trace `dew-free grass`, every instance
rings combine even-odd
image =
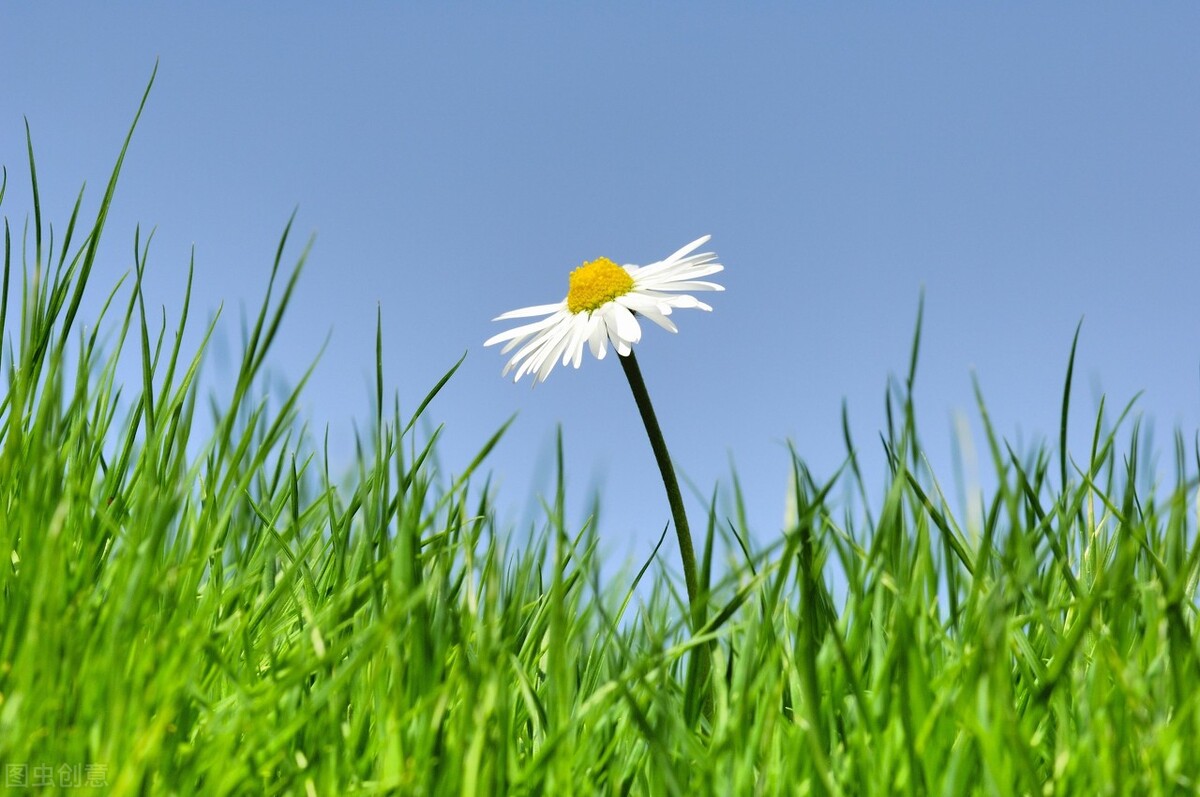
[[[1135,421],[1097,419],[1088,451],[1066,450],[1069,364],[1059,447],[1015,452],[992,426],[979,399],[995,485],[969,517],[948,502],[920,447],[911,400],[916,348],[907,380],[891,391],[882,446],[848,447],[841,472],[815,477],[794,452],[792,514],[782,529],[748,529],[735,476],[728,511],[715,503],[697,528],[705,625],[693,634],[686,590],[657,560],[601,577],[596,528],[567,523],[561,475],[538,529],[499,527],[486,456],[504,430],[479,444],[479,456],[454,478],[436,469],[437,433],[422,433],[428,400],[405,416],[388,397],[381,336],[377,336],[374,417],[349,474],[336,468],[296,412],[298,392],[272,400],[262,371],[304,259],[284,231],[264,301],[247,329],[237,370],[224,390],[202,394],[198,379],[212,322],[195,350],[181,344],[195,320],[188,304],[165,324],[147,311],[141,283],[150,256],[137,237],[137,266],[119,286],[96,286],[89,280],[120,170],[120,158],[94,218],[77,203],[54,235],[39,203],[32,145],[33,206],[5,223],[0,368],[0,775],[10,793],[547,795],[970,794],[1184,795],[1200,791],[1200,652],[1195,639],[1200,550],[1195,527],[1200,456],[1191,437],[1176,436],[1165,468],[1154,471]],[[866,484],[858,463],[882,456],[887,483]],[[119,384],[117,359],[141,361],[141,381]],[[85,291],[107,300],[99,318],[79,317]],[[832,499],[845,483],[862,497],[852,506]],[[701,652],[712,660],[707,678],[688,663]],[[453,367],[428,395],[454,388]]]

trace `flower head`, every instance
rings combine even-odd
[[[713,309],[685,292],[725,290],[721,285],[699,280],[723,270],[714,253],[690,254],[709,240],[710,236],[703,236],[663,260],[643,266],[629,265],[620,266],[604,257],[584,263],[570,274],[567,296],[561,302],[523,308],[499,315],[495,321],[543,316],[540,320],[507,330],[488,339],[485,346],[503,343],[502,354],[517,349],[504,368],[504,376],[516,368],[514,382],[531,373],[535,382],[544,381],[557,362],[579,368],[586,344],[597,359],[604,359],[609,342],[621,356],[628,355],[641,336],[640,315],[673,333],[678,330],[669,317],[675,308]]]

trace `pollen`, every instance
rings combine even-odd
[[[568,310],[572,313],[590,312],[619,297],[633,290],[634,282],[631,276],[622,268],[607,258],[602,257],[585,263],[571,272],[569,279],[569,289],[567,299]]]

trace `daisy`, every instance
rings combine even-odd
[[[724,269],[713,253],[691,254],[709,240],[707,234],[662,260],[645,266],[619,265],[604,257],[583,264],[570,274],[567,297],[557,303],[522,308],[496,317],[496,321],[544,316],[539,320],[513,328],[487,339],[485,346],[503,343],[502,354],[517,349],[503,370],[504,376],[516,368],[515,381],[530,373],[534,384],[545,380],[557,362],[580,367],[585,344],[597,359],[604,359],[609,343],[615,349],[637,405],[664,484],[677,536],[694,631],[705,624],[705,599],[702,595],[694,548],[681,490],[633,348],[641,339],[640,316],[674,333],[678,330],[669,317],[676,308],[712,309],[688,292],[725,290],[721,285],[701,280]],[[706,681],[709,666],[707,646],[696,649],[701,682]]]
[[[701,279],[724,270],[714,253],[691,254],[710,239],[706,234],[663,260],[645,266],[619,265],[603,257],[582,264],[570,273],[568,295],[560,302],[517,309],[498,316],[495,321],[546,316],[539,320],[509,329],[486,340],[485,346],[504,343],[501,354],[517,349],[503,370],[505,376],[515,369],[514,382],[530,373],[535,383],[545,380],[557,362],[580,367],[586,345],[597,359],[605,358],[609,343],[623,359],[629,356],[641,337],[640,316],[673,333],[678,329],[669,317],[676,308],[693,308],[711,312],[711,307],[687,293],[694,291],[723,291],[723,286]]]

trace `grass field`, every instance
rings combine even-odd
[[[1200,452],[1178,434],[1164,474],[1152,471],[1135,422],[1097,420],[1089,451],[1056,448],[1015,452],[992,430],[980,399],[995,484],[970,517],[945,500],[920,446],[907,382],[894,390],[882,446],[848,447],[846,468],[817,480],[794,455],[792,518],[771,539],[749,534],[739,502],[696,523],[705,624],[693,630],[684,589],[657,560],[601,578],[596,529],[566,523],[562,488],[547,498],[544,525],[531,531],[497,526],[486,455],[504,430],[484,442],[473,465],[450,482],[433,468],[437,443],[418,411],[402,418],[387,396],[380,340],[375,415],[351,474],[336,472],[289,399],[270,401],[262,370],[300,269],[283,234],[270,290],[247,332],[238,370],[225,393],[202,396],[197,377],[205,351],[181,348],[188,310],[164,325],[146,315],[139,268],[117,287],[88,284],[121,162],[93,219],[72,215],[54,238],[39,205],[31,147],[34,205],[5,223],[0,420],[0,759],[9,793],[550,795],[965,794],[1182,795],[1200,793],[1200,651],[1195,638],[1200,549],[1196,528]],[[857,466],[867,452],[886,458],[887,483],[867,485]],[[79,317],[84,290],[109,296],[103,319]],[[142,362],[141,383],[117,384],[120,353]],[[845,483],[861,496],[851,507],[831,500]]]

